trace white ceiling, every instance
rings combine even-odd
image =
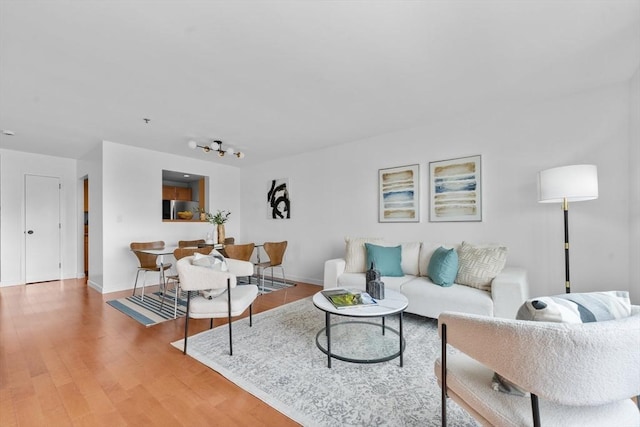
[[[0,135],[0,148],[78,158],[104,140],[237,165],[249,165],[294,153],[304,152],[415,126],[496,103],[520,104],[628,80],[640,65],[640,0],[568,0],[332,1],[282,1],[0,0],[0,129],[15,131],[15,136]],[[215,138],[246,153],[245,160],[222,158],[186,147],[189,138],[205,144]]]

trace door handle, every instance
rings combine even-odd
[[[29,230],[28,229],[27,234],[32,234],[35,232],[33,230]]]

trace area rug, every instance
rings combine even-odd
[[[327,356],[316,347],[316,335],[324,326],[324,313],[314,307],[310,297],[254,316],[252,328],[246,318],[233,322],[234,355],[228,355],[228,330],[226,324],[189,337],[188,354],[292,419],[305,426],[440,426],[440,391],[433,372],[433,365],[440,352],[436,321],[408,314],[404,316],[404,334],[406,341],[403,367],[399,366],[399,359],[373,364],[358,364],[332,359],[332,369],[327,368]],[[477,426],[473,419],[453,402],[448,401],[448,426]],[[389,318],[386,323],[397,330],[397,320]],[[171,344],[182,350],[183,340]],[[343,322],[346,318],[334,317],[332,322]]]

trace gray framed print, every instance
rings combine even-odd
[[[481,155],[433,162],[429,162],[430,190],[430,222],[463,221],[482,221],[482,191],[481,168]]]
[[[382,169],[379,170],[379,222],[420,222],[419,175],[419,164]]]

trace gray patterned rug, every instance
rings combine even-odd
[[[436,321],[405,313],[403,326],[406,345],[404,356],[404,367],[400,367],[398,359],[376,364],[356,364],[333,359],[331,369],[327,368],[327,356],[316,347],[316,335],[324,326],[324,314],[307,298],[254,316],[253,327],[249,327],[248,319],[241,319],[233,323],[234,356],[228,354],[228,330],[226,324],[201,333],[189,338],[188,354],[289,417],[305,426],[440,426],[440,391],[433,373],[433,364],[440,351]],[[448,405],[449,426],[477,426],[475,422],[450,399]],[[360,346],[366,345],[367,340],[359,335],[353,339]],[[397,329],[397,320],[388,318],[387,325]],[[332,324],[349,319],[332,317]],[[171,344],[182,350],[182,340]]]

